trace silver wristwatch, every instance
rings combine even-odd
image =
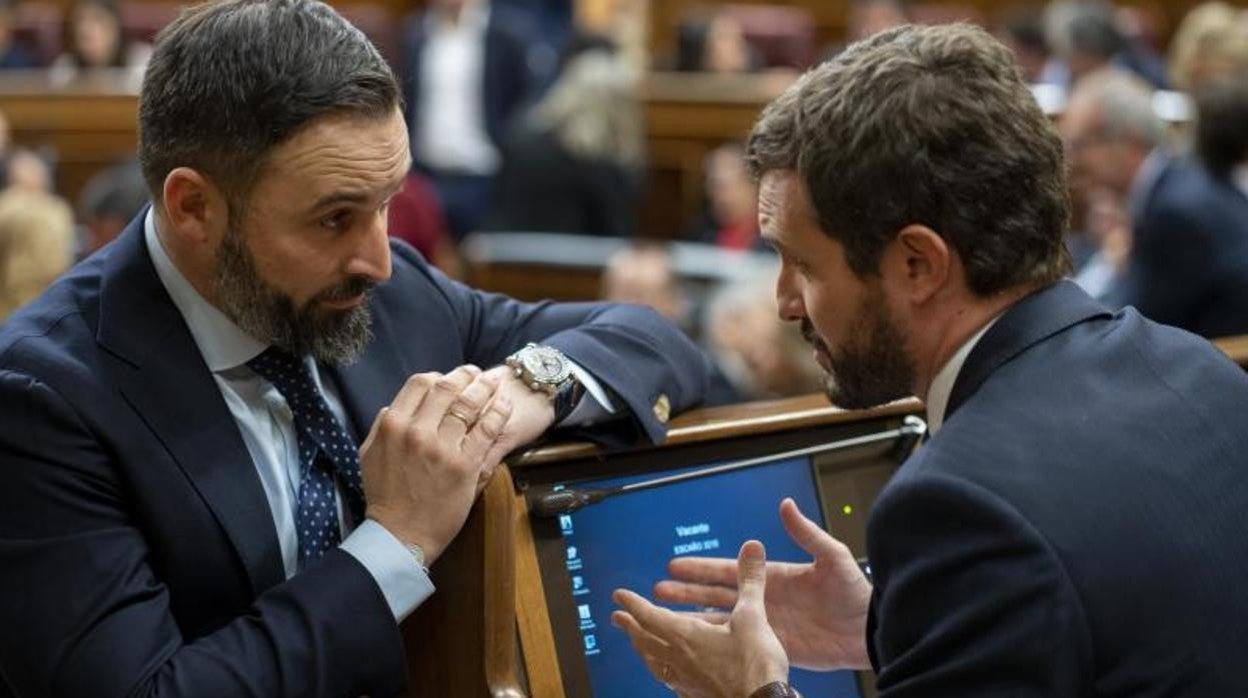
[[[532,390],[543,392],[553,396],[572,378],[571,364],[565,355],[556,348],[529,343],[506,359],[506,364],[512,368],[518,378]]]

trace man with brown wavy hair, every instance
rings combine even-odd
[[[878,34],[810,72],[765,110],[749,141],[749,153],[760,182],[760,228],[782,257],[776,292],[781,317],[801,324],[828,376],[828,395],[841,406],[867,407],[912,394],[924,397],[931,435],[882,490],[870,514],[866,538],[872,578],[859,571],[851,552],[785,500],[779,512],[787,532],[814,560],[806,564],[766,563],[761,543],[745,541],[737,560],[675,559],[654,593],[663,601],[722,609],[689,617],[660,607],[620,589],[613,621],[625,630],[653,673],[683,696],[793,696],[788,668],[876,670],[879,696],[1248,696],[1243,666],[1248,644],[1248,610],[1239,588],[1248,572],[1248,485],[1238,464],[1248,442],[1248,376],[1199,337],[1150,322],[1130,308],[1113,314],[1063,277],[1069,266],[1062,245],[1068,214],[1061,142],[1022,81],[1009,50],[978,28],[951,25],[901,28]]]

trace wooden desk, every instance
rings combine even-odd
[[[648,173],[641,217],[641,234],[645,237],[668,239],[678,237],[701,210],[704,198],[703,169],[705,159],[712,150],[727,142],[744,141],[765,105],[781,93],[795,78],[790,74],[742,75],[705,75],[682,73],[656,72],[648,75],[642,86],[643,113],[647,139]]]
[[[1222,351],[1230,358],[1242,367],[1248,370],[1248,335],[1242,335],[1231,337],[1221,338],[1213,340],[1213,344]]]
[[[44,71],[15,71],[0,73],[0,109],[9,120],[14,143],[40,150],[51,150],[56,160],[56,189],[74,203],[87,180],[97,172],[134,155],[137,148],[138,86],[132,73],[122,70],[63,85],[51,83]]]
[[[663,446],[609,454],[587,444],[555,444],[519,454],[500,469],[471,514],[463,531],[431,571],[438,592],[402,625],[408,646],[412,696],[476,696],[553,698],[587,695],[585,668],[576,646],[569,648],[566,628],[572,610],[569,589],[546,589],[542,572],[562,559],[561,535],[556,520],[530,518],[527,494],[555,482],[655,468],[657,463],[678,464],[709,461],[734,452],[743,457],[793,448],[792,444],[862,433],[921,411],[918,401],[909,400],[866,411],[848,412],[830,406],[821,395],[700,410],[676,418]],[[895,463],[896,454],[882,451],[872,457]],[[566,577],[548,574],[544,577],[567,587]],[[846,535],[851,549],[861,550],[862,542]],[[872,494],[882,481],[863,485]]]

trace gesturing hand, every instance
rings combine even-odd
[[[767,563],[766,614],[793,666],[819,670],[869,668],[865,630],[871,587],[848,548],[802,514],[793,500],[785,498],[780,507],[781,520],[789,536],[814,559],[810,564]],[[720,608],[732,608],[737,600],[738,562],[730,559],[683,557],[670,561],[669,572],[673,579],[659,582],[654,589],[656,599],[668,603]],[[723,622],[728,614],[698,614],[706,620]]]
[[[749,540],[742,547],[734,564],[739,591],[733,611],[724,623],[716,624],[655,606],[633,592],[617,589],[612,598],[625,609],[612,614],[612,622],[628,633],[635,649],[640,653],[648,668],[658,679],[682,696],[746,696],[767,683],[787,680],[788,662],[779,641],[769,625],[764,599],[767,582],[765,552],[761,543]]]
[[[433,563],[463,526],[478,490],[478,484],[495,465],[486,457],[498,440],[511,413],[511,403],[505,396],[497,396],[498,380],[473,366],[463,366],[444,376],[432,372],[410,377],[389,407],[381,410],[361,448],[361,464],[368,515],[403,542],[421,545],[428,565]]]

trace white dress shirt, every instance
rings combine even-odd
[[[185,320],[194,341],[219,388],[257,470],[271,510],[287,578],[297,573],[297,535],[295,526],[300,470],[297,438],[293,414],[279,390],[245,365],[268,347],[252,337],[201,296],[173,264],[158,237],[151,208],[145,218],[145,241],[159,278]],[[435,591],[431,580],[404,545],[381,525],[370,519],[354,523],[342,506],[341,496],[336,497],[343,537],[340,547],[358,560],[376,580],[397,622],[402,620]],[[334,385],[322,377],[314,360],[305,359],[314,381],[333,413],[350,433],[351,428]]]
[[[457,24],[450,22],[436,9],[425,18],[428,38],[423,48],[420,63],[420,96],[412,136],[419,162],[435,169],[482,175],[493,175],[500,166],[501,156],[487,133],[483,100],[485,34],[489,18],[489,7],[483,3],[467,3]]]
[[[927,415],[929,437],[935,434],[943,424],[952,390],[961,369],[972,350],[982,337],[996,322],[1001,317],[998,315],[990,320],[986,325],[964,342],[938,372],[930,385],[925,403]]]

